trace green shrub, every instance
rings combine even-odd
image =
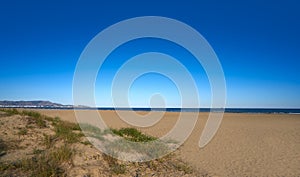
[[[141,132],[134,128],[122,128],[118,130],[116,129],[111,129],[113,133],[120,136],[125,138],[126,139],[130,141],[137,142],[147,142],[156,140],[157,138],[150,136],[147,135],[142,133]]]

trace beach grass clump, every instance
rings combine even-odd
[[[46,128],[47,126],[46,122],[41,118],[36,118],[35,121],[36,125],[40,128]]]
[[[8,116],[17,115],[21,113],[15,108],[11,109],[7,109],[1,108],[0,111],[5,112]]]
[[[41,177],[46,176],[58,176],[62,175],[65,171],[61,168],[61,164],[70,160],[73,154],[73,150],[67,146],[62,146],[60,147],[52,149],[54,150],[42,152],[41,154],[35,156],[30,159],[24,159],[20,161],[19,167],[23,170],[30,173],[32,177],[33,176]]]
[[[33,120],[35,124],[40,128],[46,128],[47,126],[46,122],[45,120],[49,119],[48,117],[44,116],[37,112],[33,111],[31,111],[23,110],[20,114],[20,115],[27,116],[28,116],[29,120],[30,118],[32,122]]]
[[[104,140],[104,139],[103,135],[107,134],[111,132],[109,129],[103,131],[99,128],[95,126],[89,124],[83,123],[81,123],[80,126],[81,130],[83,131],[86,136],[95,138],[99,140]]]
[[[12,162],[1,162],[0,165],[0,171],[4,172],[4,177],[6,172],[8,172],[7,176],[10,176],[9,169],[11,172],[13,171],[28,176],[40,177],[51,176],[63,176],[64,172],[63,168],[62,167],[62,163],[70,161],[74,152],[74,150],[67,146],[60,146],[62,147],[55,148],[51,150],[45,151],[41,151],[41,150],[33,156],[34,157],[19,160]]]
[[[137,128],[122,128],[120,129],[111,129],[111,131],[115,134],[124,138],[127,140],[134,142],[147,142],[156,140],[157,138],[144,134],[136,129]]]
[[[55,138],[57,138],[53,135],[50,135],[44,134],[44,145],[45,145],[47,149],[53,146],[54,142],[55,142]]]
[[[44,146],[45,144],[46,148],[50,148],[55,142],[55,141],[62,140],[64,141],[64,143],[72,144],[73,143],[80,142],[81,138],[83,135],[83,134],[80,130],[80,128],[78,124],[63,121],[58,117],[56,117],[51,120],[54,130],[55,134],[54,135],[50,135],[44,134]]]
[[[5,112],[8,116],[15,115],[27,116],[30,120],[34,122],[40,128],[46,128],[47,126],[45,120],[50,120],[51,118],[47,116],[42,115],[38,112],[34,111],[30,111],[26,110],[20,111],[15,108],[11,109],[0,109],[0,111]]]
[[[136,158],[142,160],[149,159],[153,159],[161,157],[170,152],[170,148],[167,143],[155,137],[154,137],[144,134],[138,130],[134,128],[123,128],[119,129],[111,129],[111,133],[112,133],[118,136],[122,137],[106,143],[104,147],[109,152],[113,151],[122,154],[128,154],[128,153],[133,155],[133,158]]]
[[[39,118],[43,117],[40,113],[35,111],[31,111],[23,110],[21,113],[21,115],[27,116],[35,118]]]
[[[80,124],[74,123],[63,121],[58,117],[55,117],[55,118],[51,120],[54,127],[55,125],[55,127],[58,126],[63,127],[65,129],[69,129],[73,131],[73,130],[77,130],[80,131],[81,129],[79,125]]]
[[[73,132],[76,130],[80,130],[80,128],[78,124],[62,121],[59,119],[57,119],[53,124],[55,132],[55,136],[58,138],[65,140],[66,143],[73,143],[80,142],[81,137],[84,136],[82,132]]]
[[[83,123],[81,123],[80,126],[81,129],[86,132],[96,134],[101,134],[103,133],[100,128],[97,127],[89,124]]]
[[[55,161],[59,163],[65,162],[70,160],[74,152],[74,150],[69,147],[70,146],[65,145],[63,146],[62,146],[58,148],[53,149],[51,153],[50,151],[49,157],[50,156],[49,158],[54,160]]]

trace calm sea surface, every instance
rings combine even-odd
[[[210,112],[210,111],[214,112],[218,112],[223,110],[224,109],[220,109],[200,108],[114,108],[110,107],[100,108],[75,108],[69,107],[63,108],[59,107],[40,107],[38,108],[34,107],[29,108],[31,109],[35,109],[33,108],[40,109],[61,109],[65,110],[70,109],[96,110],[94,109],[103,110],[124,110],[143,111],[158,111],[177,112]],[[224,112],[229,113],[259,113],[278,114],[300,114],[300,109],[279,109],[261,108],[225,108]]]

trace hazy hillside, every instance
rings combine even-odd
[[[57,104],[59,103],[53,103],[49,101],[44,101],[40,100],[36,101],[8,101],[4,100],[6,101],[0,101],[0,107],[65,107],[68,105]]]

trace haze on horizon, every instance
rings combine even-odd
[[[89,1],[82,3],[75,1],[53,1],[49,2],[29,1],[16,1],[2,2],[0,8],[0,58],[1,62],[0,79],[0,100],[45,100],[65,104],[72,104],[72,88],[73,74],[78,60],[82,51],[92,38],[102,30],[113,24],[126,19],[141,16],[163,16],[176,19],[190,25],[203,35],[215,51],[222,65],[225,76],[227,89],[227,107],[250,108],[300,108],[300,49],[300,21],[299,2],[291,0],[283,1],[244,1],[240,2],[232,1],[213,1],[205,2],[195,1],[171,2],[154,0],[147,2],[133,1],[127,2],[111,1],[107,2]],[[201,65],[195,61],[189,53],[175,44],[163,40],[147,38],[129,42],[121,46],[110,55],[98,74],[96,84],[96,96],[97,106],[108,107],[112,106],[109,92],[112,79],[119,67],[132,56],[144,52],[155,51],[170,54],[187,67],[196,81],[200,99],[200,107],[209,107],[211,95],[208,79]],[[176,87],[169,79],[159,74],[150,73],[137,79],[133,84],[129,93],[130,101],[134,107],[148,107],[151,96],[156,93],[161,93],[166,100],[167,107],[178,107],[180,100],[180,96]],[[131,68],[129,72],[135,69]]]

